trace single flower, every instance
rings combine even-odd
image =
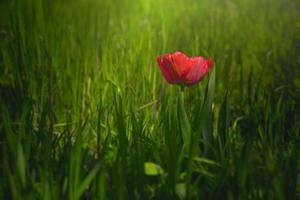
[[[168,83],[172,84],[189,85],[193,85],[197,83],[202,80],[209,71],[212,66],[214,62],[212,59],[206,59],[200,56],[196,57],[188,57],[183,53],[178,51],[173,54],[168,53],[163,56],[161,55],[157,57],[157,62],[163,75]]]

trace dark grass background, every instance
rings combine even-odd
[[[300,127],[300,2],[296,0],[157,0],[73,0],[0,0],[0,198],[1,199],[300,199],[299,169]],[[181,50],[189,55],[201,55],[215,58],[214,70],[201,83],[185,89],[185,106],[188,120],[185,124],[191,129],[193,151],[185,152],[183,137],[187,132],[182,123],[184,117],[178,105],[179,87],[168,85],[160,73],[156,61],[157,55]]]

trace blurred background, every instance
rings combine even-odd
[[[1,110],[0,119],[0,199],[99,199],[183,199],[187,198],[230,199],[300,199],[299,183],[300,47],[300,1],[294,0],[127,0],[0,0],[0,106]],[[166,133],[177,133],[178,120],[171,113],[176,115],[177,87],[168,85],[160,73],[156,60],[157,55],[181,51],[190,56],[200,55],[214,58],[216,76],[214,101],[209,125],[214,139],[219,137],[218,123],[223,120],[228,121],[226,132],[228,140],[224,142],[224,149],[212,141],[212,148],[216,152],[204,158],[214,162],[195,167],[193,189],[189,197],[184,182],[186,161],[172,156],[171,151],[177,140],[166,137]],[[194,119],[203,103],[208,77],[199,84],[186,89],[186,107],[189,118]],[[159,173],[149,179],[142,166],[148,161],[165,171],[164,176]],[[227,105],[225,114],[228,118],[222,118],[222,106]],[[198,122],[191,120],[192,126]],[[172,173],[173,168],[179,169]]]

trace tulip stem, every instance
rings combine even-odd
[[[184,85],[180,85],[180,90],[182,94],[184,91]]]
[[[184,85],[180,85],[180,91],[178,108],[179,122],[181,131],[181,135],[183,140],[183,151],[185,155],[188,155],[188,165],[186,181],[187,199],[191,199],[191,193],[190,195],[191,189],[191,176],[192,172],[193,152],[193,142],[191,139],[192,136],[191,127],[185,108],[184,103]]]
[[[188,153],[190,147],[191,133],[191,128],[189,120],[185,109],[184,96],[184,86],[182,85],[181,84],[180,91],[178,106],[179,125],[180,126],[181,134],[183,140],[183,144],[184,152],[187,153]]]

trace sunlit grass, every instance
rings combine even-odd
[[[139,0],[97,0],[54,1],[42,0],[13,0],[0,2],[0,70],[0,199],[295,199],[300,198],[299,167],[300,129],[300,66],[299,44],[300,38],[299,14],[300,3],[296,0],[238,0],[234,1],[206,0],[155,1]],[[168,84],[160,74],[156,61],[157,55],[181,50],[190,56],[201,55],[215,58],[214,70],[199,84],[185,89],[184,105],[187,116],[182,115],[178,103],[180,88]],[[184,150],[183,138],[188,129],[182,128],[183,118],[188,118],[192,140],[188,151]]]

